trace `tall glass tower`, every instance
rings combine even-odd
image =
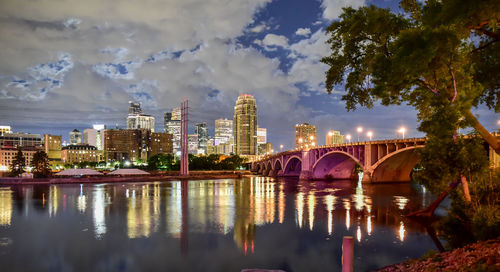
[[[257,112],[256,99],[251,95],[247,94],[243,94],[238,97],[234,110],[234,133],[235,153],[238,155],[257,155]]]

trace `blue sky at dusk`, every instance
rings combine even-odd
[[[339,17],[342,7],[350,5],[356,7],[372,4],[397,10],[399,1],[331,0],[163,0],[88,1],[18,0],[0,2],[0,125],[11,125],[14,131],[58,134],[67,139],[69,131],[75,128],[82,130],[100,122],[110,127],[125,127],[129,99],[142,102],[143,112],[156,117],[156,131],[163,131],[163,113],[179,106],[183,98],[189,98],[191,115],[191,131],[196,122],[207,122],[212,136],[215,118],[233,118],[233,108],[238,95],[245,93],[253,94],[257,101],[259,126],[267,128],[269,141],[276,146],[282,144],[289,149],[293,144],[293,128],[296,123],[308,122],[317,126],[319,143],[323,145],[325,132],[331,128],[354,136],[357,125],[373,131],[375,139],[395,138],[397,127],[406,126],[410,137],[423,135],[416,131],[416,111],[406,106],[376,107],[347,112],[340,98],[344,90],[340,85],[332,95],[325,94],[324,75],[327,67],[318,60],[329,54],[324,29]],[[489,131],[496,129],[496,115],[491,111],[481,108],[474,111]]]

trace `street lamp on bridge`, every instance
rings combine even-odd
[[[282,152],[284,146],[281,144],[280,147],[280,152]]]
[[[367,133],[367,137],[368,135],[370,142],[372,140],[373,132],[372,131],[368,131]]]
[[[351,136],[352,135],[348,134],[345,136],[349,143],[351,142]]]
[[[358,143],[360,141],[359,134],[363,132],[363,128],[360,126],[358,127],[357,128],[357,133]]]
[[[402,134],[402,138],[405,139],[405,131],[406,131],[405,127],[401,127],[398,132]]]

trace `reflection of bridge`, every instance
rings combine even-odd
[[[309,150],[296,150],[279,153],[251,163],[251,170],[266,176],[296,176],[301,178],[310,180],[331,178],[336,179],[350,179],[356,176],[356,165],[360,166],[364,174],[363,181],[369,182],[410,181],[410,173],[419,160],[417,148],[422,148],[425,143],[425,138],[412,138],[410,139],[402,139],[341,144],[317,147]]]

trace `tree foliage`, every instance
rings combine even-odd
[[[376,100],[385,105],[406,103],[417,108],[419,120],[430,119],[435,110],[434,104],[453,103],[465,121],[459,125],[474,127],[496,152],[500,152],[500,142],[482,126],[471,112],[471,108],[483,104],[496,112],[500,111],[499,91],[500,81],[500,31],[499,27],[500,5],[494,0],[475,1],[461,0],[428,0],[423,4],[416,0],[404,0],[400,2],[404,12],[399,15],[388,10],[372,6],[356,9],[346,7],[339,20],[328,27],[327,32],[330,36],[328,41],[332,54],[321,60],[330,67],[326,75],[326,91],[331,92],[336,85],[345,84],[346,94],[342,97],[348,110],[353,110],[359,105],[371,108]]]
[[[21,174],[25,172],[25,169],[24,169],[26,165],[25,158],[23,154],[21,149],[18,149],[18,151],[12,162],[10,166],[9,176],[13,177],[17,177],[21,175]]]
[[[48,155],[43,151],[37,151],[33,156],[33,157],[31,164],[32,168],[33,166],[32,174],[33,172],[33,177],[38,178],[43,178],[48,177],[51,175],[51,171],[50,166]]]

